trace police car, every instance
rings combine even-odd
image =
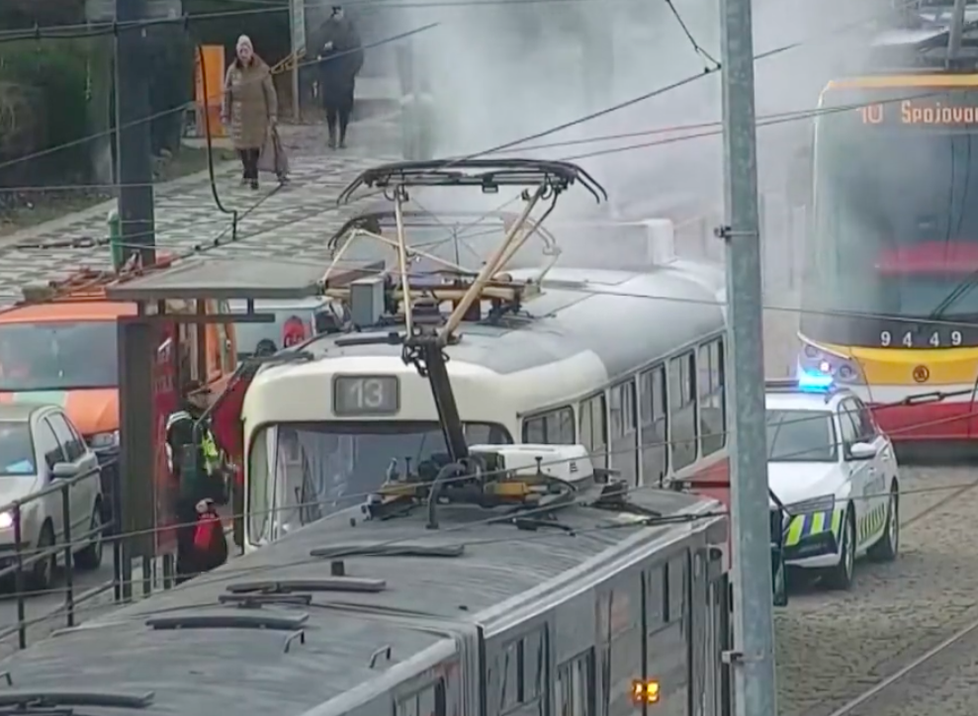
[[[850,391],[835,387],[827,376],[803,374],[795,381],[768,381],[766,393],[766,417],[769,483],[773,509],[783,508],[783,561],[790,567],[814,571],[827,587],[847,590],[852,584],[855,559],[865,555],[877,561],[891,561],[897,557],[899,545],[899,485],[898,466],[890,439],[880,431],[868,407]]]

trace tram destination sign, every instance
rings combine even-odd
[[[398,413],[400,408],[400,390],[399,381],[396,376],[382,375],[343,375],[334,377],[333,386],[333,411],[335,415],[346,417],[379,416],[394,415]]]
[[[880,98],[878,102],[864,96],[863,102],[853,102],[855,115],[862,124],[868,126],[922,128],[965,131],[978,129],[978,96],[972,91],[928,93],[923,89],[907,88],[893,98]]]

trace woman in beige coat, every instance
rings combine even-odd
[[[258,190],[258,161],[269,132],[277,124],[277,98],[269,68],[265,62],[255,54],[251,39],[243,34],[237,42],[236,59],[229,68],[226,76],[222,109],[222,119],[225,125],[230,124],[233,144],[241,159],[243,167],[243,183],[250,183],[251,189]]]

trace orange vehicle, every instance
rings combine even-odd
[[[118,472],[120,414],[119,410],[117,318],[137,314],[135,303],[107,301],[103,287],[116,279],[116,275],[82,271],[63,282],[51,283],[49,299],[39,303],[34,296],[0,314],[0,402],[31,402],[55,404],[62,407],[100,458],[106,509],[110,509]],[[195,379],[211,388],[211,395],[217,395],[236,367],[233,325],[215,324],[201,327],[180,325],[181,369],[184,380]],[[157,359],[157,401],[155,413],[176,409],[176,386],[172,380],[176,366],[170,350],[176,324],[162,328]],[[171,312],[194,312],[193,304],[167,306]],[[230,311],[227,306],[208,305],[208,312]],[[202,337],[206,355],[198,355]],[[173,370],[159,371],[164,362]],[[166,415],[161,415],[156,422],[165,421]]]

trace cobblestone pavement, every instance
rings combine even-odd
[[[973,716],[978,709],[978,629],[974,629],[888,685],[871,698],[846,712],[846,716],[942,716]]]
[[[228,211],[239,211],[238,240],[232,243],[231,217],[216,209],[208,177],[199,175],[157,187],[155,199],[158,251],[180,255],[218,240],[226,245],[208,251],[207,256],[224,257],[235,255],[308,257],[323,256],[326,239],[357,210],[357,206],[337,207],[336,198],[342,188],[359,172],[380,162],[397,160],[389,126],[376,122],[350,128],[350,149],[325,154],[325,141],[318,126],[289,129],[284,141],[291,154],[291,185],[276,190],[274,180],[266,181],[258,193],[240,186],[240,167],[235,163],[222,163],[216,170],[218,193]],[[107,237],[106,215],[114,202],[8,236],[0,244],[0,304],[19,300],[21,286],[55,279],[81,267],[106,268],[111,257],[108,247],[90,245]],[[75,241],[77,248],[65,245]]]
[[[901,507],[901,555],[891,564],[858,563],[855,584],[850,593],[825,592],[816,587],[793,596],[787,608],[776,613],[777,654],[780,712],[783,716],[823,716],[889,675],[978,616],[978,554],[971,548],[973,515],[978,508],[978,488],[967,489],[978,477],[971,468],[904,469],[902,475],[905,494]],[[897,712],[886,709],[864,712],[889,716]]]

